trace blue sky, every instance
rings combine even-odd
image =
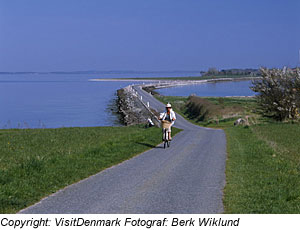
[[[298,51],[300,47],[300,0],[150,0],[42,0],[0,0],[0,71],[42,71],[107,70],[204,70],[209,67],[226,68],[257,68],[261,66],[273,67],[296,66],[298,61]]]

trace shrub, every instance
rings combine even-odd
[[[300,106],[300,69],[274,69],[260,68],[262,79],[253,81],[253,86],[249,88],[258,93],[256,97],[258,103],[262,109],[263,115],[275,118],[277,120],[295,119],[299,117],[298,110]]]
[[[190,96],[187,101],[185,114],[187,114],[189,119],[195,119],[198,121],[206,121],[210,118],[217,114],[219,109],[217,105],[214,104],[206,99],[201,98],[197,96]]]
[[[224,121],[227,119],[231,119],[234,117],[241,116],[244,110],[242,106],[234,104],[226,104],[224,98],[212,99],[213,98],[208,99],[197,96],[191,95],[193,96],[189,96],[184,107],[184,112],[187,117],[196,121],[205,122],[215,122]]]

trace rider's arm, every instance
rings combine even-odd
[[[174,111],[172,109],[172,118],[173,116],[172,120],[175,121],[176,120],[176,116]]]
[[[165,116],[165,113],[160,114],[160,117],[157,119],[162,120],[163,120]]]

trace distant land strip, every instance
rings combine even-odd
[[[237,77],[227,76],[217,76],[215,77],[166,77],[146,78],[97,78],[89,79],[89,81],[131,81],[136,82],[134,81],[141,82],[139,81],[156,82],[160,81],[167,82],[179,82],[177,83],[183,82],[187,83],[188,82],[193,84],[194,83],[204,83],[208,82],[225,81],[236,81],[251,80],[260,79],[260,77],[247,76],[241,77],[242,76]]]
[[[139,77],[119,78],[99,78],[89,79],[92,81],[147,81],[152,81],[156,80],[159,81],[163,80],[170,81],[178,80],[187,81],[198,81],[207,80],[212,81],[216,80],[220,81],[223,80],[227,81],[234,80],[250,80],[258,78],[260,78],[260,76],[246,75],[214,75],[212,76],[195,76],[175,77]]]

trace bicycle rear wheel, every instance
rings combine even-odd
[[[165,149],[168,141],[168,137],[167,134],[168,136],[167,129],[164,129],[164,133],[163,137],[164,141],[164,147]]]

